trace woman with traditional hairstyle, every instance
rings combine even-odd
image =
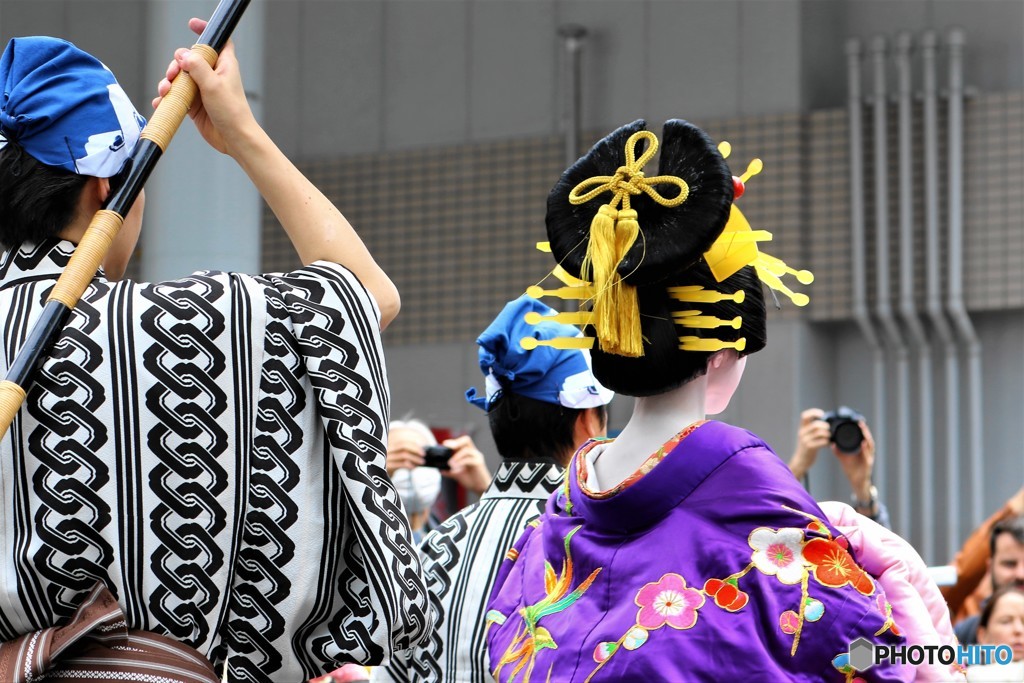
[[[658,177],[644,177],[644,166],[658,150],[659,140],[640,120],[610,133],[564,173],[548,197],[547,231],[563,288],[527,291],[590,301],[589,310],[557,314],[561,320],[584,325],[587,340],[564,339],[553,344],[593,344],[593,373],[608,389],[637,397],[633,415],[616,440],[592,440],[574,455],[561,490],[549,499],[545,513],[511,548],[497,578],[486,616],[491,670],[498,681],[892,681],[913,678],[903,666],[863,664],[863,647],[904,642],[880,584],[859,565],[847,542],[772,450],[753,433],[705,417],[723,411],[740,381],[747,356],[766,346],[764,283],[803,306],[808,297],[790,290],[780,279],[790,273],[805,285],[813,278],[758,250],[771,234],[751,228],[734,202],[761,164],[755,160],[741,179],[733,177],[719,149],[702,130],[684,121],[672,119],[663,126]]]
[[[233,681],[299,681],[325,672],[348,660],[374,665],[417,643],[429,628],[425,589],[407,521],[384,466],[390,398],[379,333],[398,313],[398,292],[345,218],[288,160],[257,122],[248,104],[230,42],[212,68],[196,50],[178,49],[157,92],[163,97],[180,71],[188,71],[200,91],[190,114],[207,143],[238,162],[277,217],[305,265],[291,272],[265,275],[203,271],[173,281],[148,283],[121,279],[143,220],[143,197],[134,203],[100,271],[93,277],[0,446],[0,680],[51,680],[83,646],[101,648],[80,675],[83,680],[107,680],[94,671],[138,651],[137,628],[192,647]],[[0,368],[6,372],[87,226],[120,180],[123,166],[145,123],[101,61],[65,41],[46,36],[11,39],[0,61],[0,254]],[[215,674],[208,661],[204,678],[169,677],[171,669],[116,669],[110,680],[207,681]],[[206,23],[194,18],[189,25],[198,34]]]

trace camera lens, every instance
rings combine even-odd
[[[833,432],[833,440],[836,445],[837,449],[845,453],[855,453],[860,450],[863,439],[863,434],[858,423],[847,420],[835,425]]]

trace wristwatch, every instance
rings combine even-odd
[[[860,500],[855,494],[851,495],[851,504],[857,512],[870,516],[877,514],[878,500],[878,491],[875,485],[871,485],[869,489],[869,496],[868,500]]]

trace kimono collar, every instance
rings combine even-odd
[[[573,457],[567,477],[569,501],[560,501],[570,514],[584,517],[588,523],[615,533],[627,534],[645,530],[665,517],[703,483],[707,477],[741,449],[763,443],[753,434],[719,422],[711,421],[701,424],[675,446],[656,467],[627,487],[611,496],[599,498],[586,495],[580,488],[578,478],[579,463],[586,445]]]
[[[558,488],[562,481],[564,470],[551,459],[503,459],[499,468],[483,497],[495,497],[524,496],[545,499]]]
[[[0,253],[0,289],[4,289],[28,282],[49,279],[57,279],[65,269],[76,246],[67,240],[49,239],[36,243],[23,243],[18,249],[8,249]]]

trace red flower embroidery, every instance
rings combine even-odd
[[[813,574],[816,580],[823,585],[838,588],[849,584],[864,595],[871,595],[875,589],[873,580],[856,564],[846,548],[835,540],[817,538],[806,543],[803,550],[804,558],[814,566]]]
[[[713,578],[706,581],[703,588],[704,592],[709,596],[713,597],[716,605],[731,612],[736,612],[747,604],[749,597],[746,593],[740,590],[734,583]]]

